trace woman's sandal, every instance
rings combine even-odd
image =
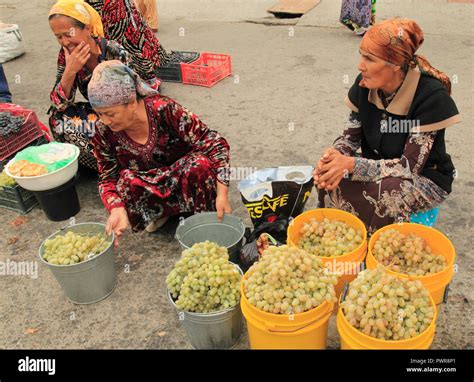
[[[156,231],[165,225],[168,220],[168,217],[164,217],[150,223],[145,229],[146,232],[152,233]]]

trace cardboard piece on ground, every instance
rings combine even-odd
[[[280,14],[303,15],[319,4],[321,0],[280,0],[280,2],[274,6],[268,9],[267,12],[277,15]]]

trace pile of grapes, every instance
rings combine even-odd
[[[335,257],[343,255],[352,251],[358,247],[362,243],[363,239],[362,233],[349,226],[345,222],[334,220],[330,220],[325,218],[322,222],[312,218],[309,222],[305,223],[302,228],[300,233],[302,234],[301,238],[297,245],[302,249],[317,256],[328,257]]]
[[[325,301],[332,302],[336,300],[334,287],[337,283],[337,277],[323,268],[321,259],[314,255],[298,248],[285,245],[280,247],[272,246],[263,252],[261,259],[248,270],[247,277],[244,282],[245,295],[250,304],[266,312],[277,314],[301,313],[317,307]]]
[[[240,299],[240,281],[242,277],[235,264],[230,263],[227,248],[218,246],[217,244],[208,241],[194,244],[190,249],[183,251],[181,259],[175,264],[174,268],[166,278],[167,287],[178,308],[185,311],[199,313],[208,313],[232,308],[238,304]]]
[[[406,235],[395,229],[390,229],[381,233],[379,239],[374,243],[373,254],[377,261],[393,271],[399,273],[407,274],[413,276],[420,276],[437,273],[447,268],[447,262],[444,256],[434,254],[430,246],[428,246],[424,239],[412,233]]]
[[[110,246],[110,240],[107,239],[105,235],[98,234],[93,236],[89,235],[79,234],[70,231],[63,235],[58,235],[51,239],[45,241],[44,246],[44,252],[43,259],[51,264],[58,265],[69,265],[79,263],[88,260],[93,257],[104,252]]]
[[[15,116],[8,112],[0,112],[0,135],[5,137],[13,133],[19,132],[25,121],[24,117],[20,116]]]
[[[350,284],[346,298],[341,304],[342,309],[346,318],[353,327],[370,336],[383,340],[405,340],[418,335],[428,328],[435,315],[434,306],[432,306],[428,291],[423,286],[420,280],[412,280],[402,279],[386,273],[382,265],[375,269],[362,271]]]
[[[6,174],[3,170],[0,174],[0,188],[3,187],[12,187],[16,184],[15,180],[7,175]]]

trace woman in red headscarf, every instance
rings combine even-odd
[[[415,54],[423,40],[423,32],[413,19],[393,19],[377,24],[366,33],[360,45],[359,75],[344,101],[350,110],[343,134],[334,141],[333,147],[327,149],[319,160],[313,175],[315,184],[319,188],[319,206],[343,209],[354,214],[363,220],[370,232],[398,221],[409,221],[411,214],[436,208],[450,193],[456,170],[445,148],[445,128],[460,122],[459,113],[451,96],[451,84],[447,75],[432,67],[424,57]]]

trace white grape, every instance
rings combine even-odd
[[[240,285],[241,275],[235,265],[229,262],[229,258],[227,248],[219,246],[215,243],[207,241],[195,244],[189,249],[183,251],[180,259],[166,278],[167,287],[178,308],[189,312],[206,313],[232,308],[240,302]]]
[[[361,244],[363,240],[361,232],[351,227],[345,222],[324,218],[321,222],[313,218],[304,224],[300,231],[301,237],[298,243],[298,247],[308,252],[318,256],[327,257],[334,257],[341,256],[354,250]]]
[[[444,256],[434,254],[431,248],[424,239],[412,233],[407,235],[395,229],[389,229],[381,233],[372,250],[374,256],[377,261],[391,270],[398,273],[407,274],[411,276],[422,276],[440,272],[447,268],[447,262]]]
[[[337,277],[329,272],[324,268],[321,259],[314,255],[298,248],[285,245],[279,247],[271,246],[263,252],[259,261],[253,264],[247,273],[247,279],[244,279],[244,288],[246,297],[250,303],[260,309],[270,313],[279,314],[301,313],[312,309],[320,305],[325,301],[332,302],[336,301],[334,286],[337,282]]]
[[[411,338],[420,334],[427,328],[434,318],[435,314],[428,291],[419,280],[412,280],[402,279],[386,273],[384,267],[380,265],[376,268],[359,273],[358,277],[351,282],[345,300],[340,304],[345,317],[352,326],[364,333],[375,338],[386,340],[402,340]]]
[[[43,259],[51,264],[58,265],[66,265],[75,264],[88,259],[88,255],[92,254],[94,256],[102,253],[109,247],[110,243],[106,236],[101,234],[93,235],[80,234],[70,231],[63,235],[57,235],[53,238],[45,241]]]

